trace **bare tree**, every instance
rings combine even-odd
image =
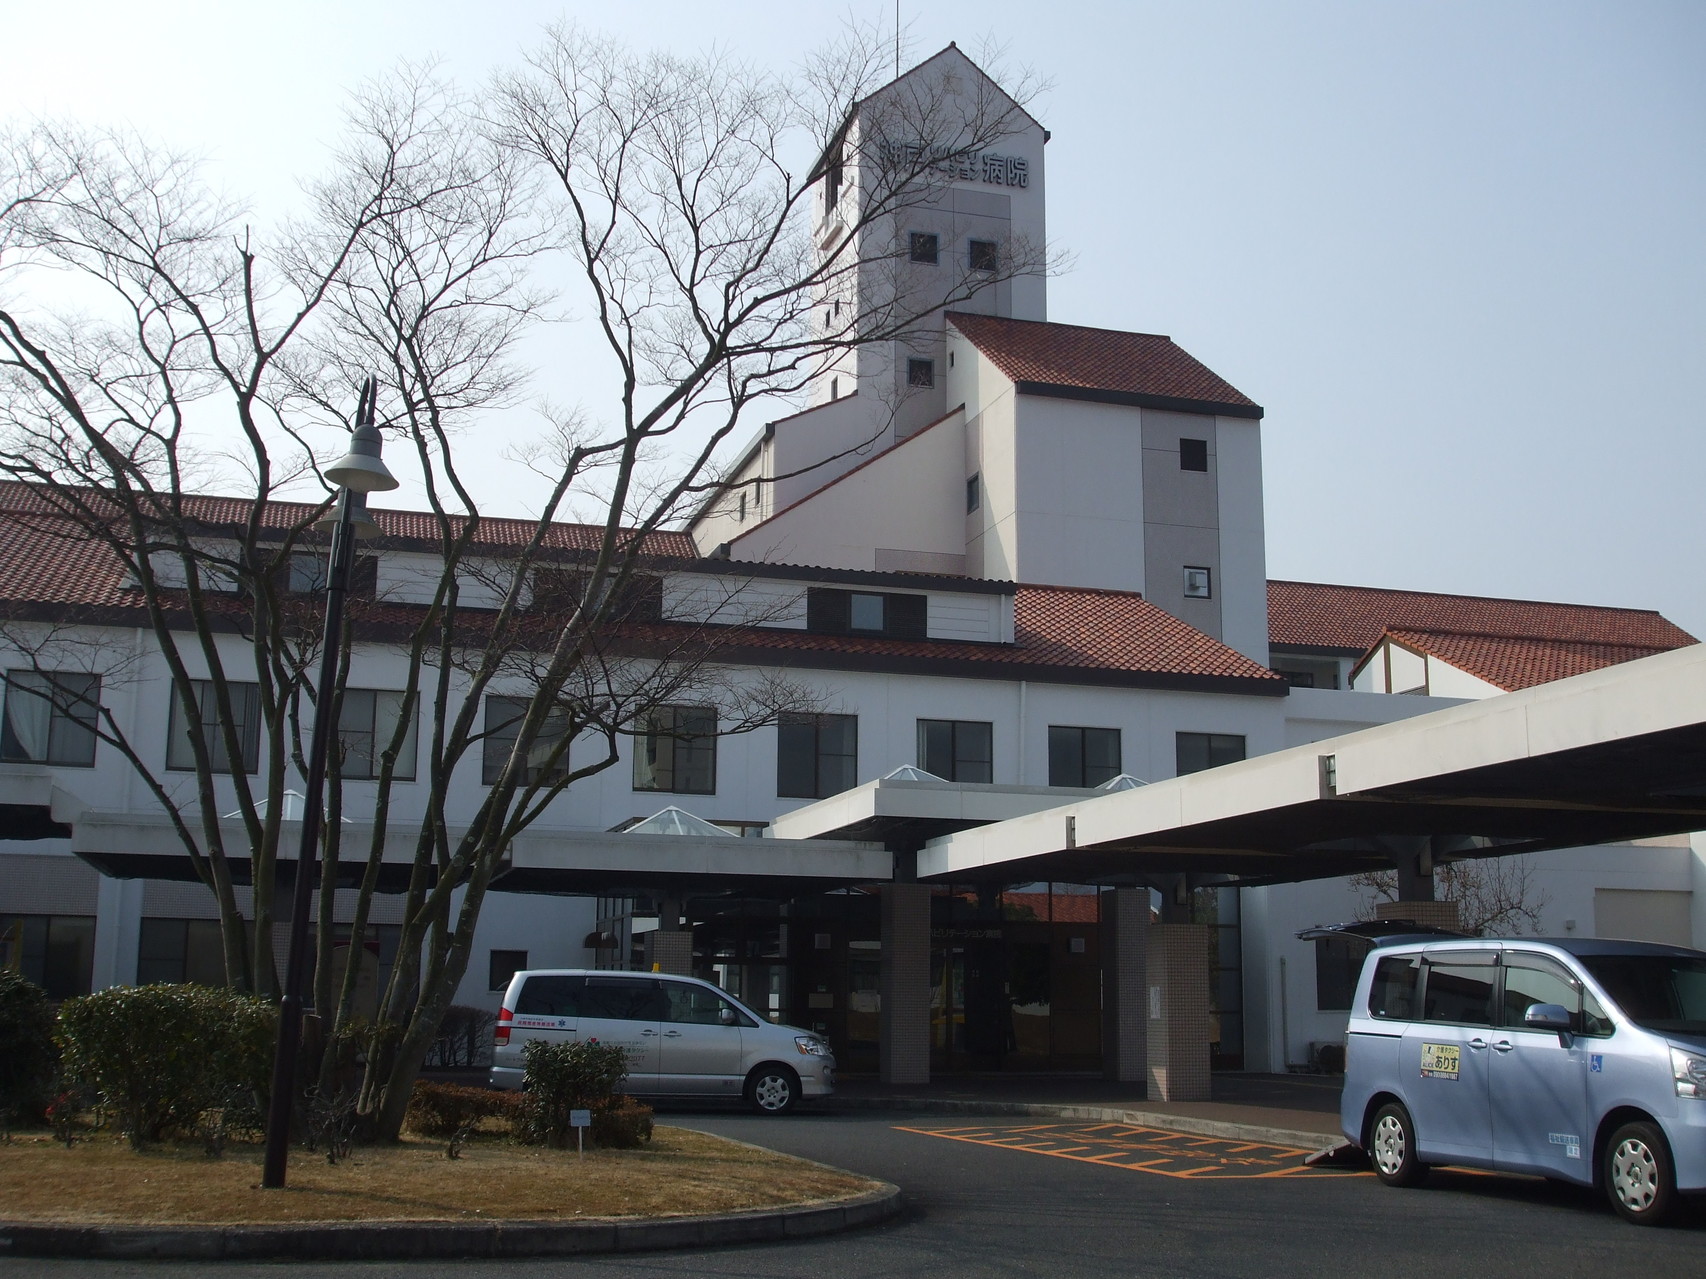
[[[465,972],[484,899],[510,845],[566,787],[617,762],[623,739],[651,731],[655,708],[680,702],[718,707],[720,732],[745,731],[805,702],[787,680],[720,668],[715,657],[756,618],[735,581],[710,577],[691,610],[666,613],[658,584],[664,530],[724,482],[713,459],[754,406],[794,399],[849,354],[919,333],[933,312],[1017,275],[1046,270],[1041,247],[1018,242],[924,296],[900,285],[898,229],[908,208],[939,199],[959,161],[1015,131],[1022,109],[991,85],[922,81],[873,100],[884,50],[856,37],[814,58],[793,80],[712,57],[638,56],[571,28],[556,29],[525,71],[503,78],[483,108],[413,70],[361,94],[332,177],[313,188],[310,212],[261,246],[236,213],[207,196],[191,163],[126,138],[45,128],[9,142],[13,175],[0,203],[0,270],[70,273],[104,302],[93,319],[0,307],[0,474],[26,482],[43,531],[101,546],[135,583],[135,615],[160,652],[177,704],[185,775],[160,775],[117,717],[101,708],[97,731],[141,773],[220,906],[230,981],[270,990],[274,883],[287,783],[303,770],[304,717],[344,710],[309,706],[318,609],[291,577],[327,505],[309,434],[342,421],[360,374],[380,372],[383,427],[414,455],[431,517],[399,544],[434,565],[403,603],[378,596],[348,618],[349,638],[402,654],[405,686],[363,750],[376,799],[359,848],[343,848],[348,749],[334,757],[328,792],[315,1001],[334,1038],[356,1033],[354,964],[335,982],[333,886],[360,874],[350,953],[359,953],[388,846],[412,846],[398,955],[366,1048],[360,1109],[373,1133],[395,1136],[415,1077]],[[483,514],[462,469],[460,433],[525,391],[515,342],[552,302],[538,282],[548,259],[571,264],[565,301],[603,337],[612,393],[588,411],[557,415],[528,461],[550,484],[538,508],[520,520]],[[419,820],[394,815],[398,759],[418,718],[427,805]],[[22,617],[7,635],[42,672],[63,668],[68,631]],[[473,813],[450,811],[451,776],[478,766],[486,786]],[[245,858],[254,883],[253,942],[246,948],[232,865]],[[225,787],[235,794],[246,846],[231,850],[217,812]],[[256,698],[259,747],[244,739],[241,699]],[[64,709],[89,716],[76,681],[61,681]],[[190,496],[215,484],[242,495],[227,503]],[[123,665],[110,653],[84,664],[115,677]],[[832,244],[814,233],[830,212],[842,223]],[[313,501],[282,500],[307,485]]]
[[[1472,936],[1526,933],[1537,934],[1550,897],[1535,879],[1530,859],[1523,855],[1451,861],[1435,867],[1436,890],[1440,900],[1458,903],[1460,930]],[[1363,918],[1372,918],[1376,902],[1399,900],[1396,872],[1364,872],[1350,877],[1351,886],[1364,895]]]

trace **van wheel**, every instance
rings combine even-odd
[[[1658,1225],[1671,1215],[1677,1200],[1674,1169],[1667,1143],[1660,1128],[1651,1122],[1633,1122],[1621,1126],[1613,1132],[1605,1148],[1603,1178],[1606,1191],[1613,1207],[1625,1219],[1638,1224]]]
[[[798,1077],[789,1067],[768,1063],[757,1068],[748,1077],[745,1091],[746,1099],[758,1113],[769,1115],[782,1115],[792,1110],[800,1097],[801,1089]]]
[[[1406,1107],[1395,1101],[1383,1106],[1376,1114],[1371,1128],[1369,1151],[1375,1173],[1382,1182],[1390,1186],[1407,1187],[1421,1184],[1429,1168],[1419,1160],[1413,1122]]]

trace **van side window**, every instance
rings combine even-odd
[[[1410,1020],[1416,1017],[1416,992],[1420,961],[1413,957],[1387,957],[1378,961],[1371,987],[1369,1001],[1369,1013],[1376,1018],[1399,1020]]]
[[[581,995],[585,977],[538,975],[527,979],[518,997],[515,1013],[523,1015],[535,1015],[575,1017],[579,1015]]]
[[[1430,961],[1427,966],[1424,990],[1424,1020],[1431,1022],[1484,1026],[1492,1026],[1494,979],[1498,970],[1489,963]]]
[[[642,978],[608,978],[590,977],[582,996],[580,1016],[589,1019],[598,1018],[656,1022],[662,1020],[662,1001],[655,980]]]
[[[1533,954],[1506,952],[1503,1005],[1505,1026],[1520,1029],[1528,1007],[1539,1002],[1562,1005],[1571,1015],[1573,1033],[1604,1038],[1612,1033],[1613,1025],[1598,1002],[1584,989],[1580,980],[1549,957]]]
[[[734,1024],[749,1026],[755,1024],[714,992],[704,988],[683,983],[665,982],[664,989],[667,1003],[665,1020],[676,1023],[707,1025],[722,1025],[722,1011],[727,1009],[735,1014]]]

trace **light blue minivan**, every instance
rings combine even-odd
[[[1368,1153],[1378,1178],[1393,1186],[1415,1185],[1433,1164],[1475,1166],[1603,1186],[1614,1209],[1631,1222],[1657,1223],[1671,1215],[1680,1193],[1706,1191],[1706,953],[1678,947],[1614,940],[1399,937],[1378,938],[1362,969],[1348,1027],[1341,1125],[1347,1140]]]

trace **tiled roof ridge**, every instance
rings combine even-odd
[[[1445,600],[1459,600],[1472,603],[1507,604],[1547,608],[1586,610],[1597,613],[1628,613],[1664,618],[1659,610],[1622,606],[1593,604],[1514,597],[1435,591],[1403,587],[1386,587],[1314,582],[1297,579],[1270,579],[1268,586],[1296,586],[1310,589],[1406,596]],[[1410,628],[1448,631],[1452,628]]]
[[[1406,636],[1477,639],[1524,643],[1529,642],[1596,647],[1652,648],[1656,651],[1667,651],[1669,645],[1629,638],[1604,639],[1575,636],[1560,636],[1543,632],[1499,631],[1446,626],[1436,627],[1421,627],[1410,625],[1394,625],[1386,628],[1383,634],[1398,637]]]
[[[975,322],[1014,326],[1033,326],[1052,329],[1072,329],[1085,332],[1149,338],[1173,343],[1171,335],[1138,330],[1115,329],[1104,326],[1093,326],[1050,320],[1035,320],[953,310],[945,311],[946,318],[957,323],[964,318]]]

